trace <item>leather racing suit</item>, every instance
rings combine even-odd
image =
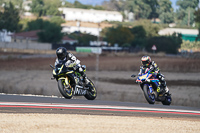
[[[55,63],[55,67],[60,66],[64,63],[65,63],[66,67],[73,67],[74,69],[74,71],[76,71],[80,73],[83,78],[83,79],[87,85],[89,81],[88,81],[85,72],[84,74],[84,69],[85,69],[87,68],[82,68],[85,66],[81,66],[80,62],[81,61],[77,59],[72,53],[68,52],[67,53],[66,57],[62,60],[59,60],[57,57]]]

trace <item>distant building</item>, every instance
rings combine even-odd
[[[32,31],[22,32],[15,33],[11,36],[12,38],[12,42],[21,42],[25,43],[32,42],[37,42],[38,40],[38,38],[37,33],[41,30],[36,30]]]
[[[158,18],[154,18],[150,21],[153,23],[157,23],[158,24],[162,21]]]
[[[108,27],[112,27],[112,25],[111,24],[101,23],[94,23],[88,22],[72,21],[67,21],[67,22],[62,24],[61,27],[62,25],[62,32],[64,32],[69,33],[69,34],[77,31],[83,33],[91,34],[92,35],[99,36],[99,34],[102,30],[104,28]]]
[[[22,6],[23,7],[25,11],[30,11],[31,9],[30,4],[31,6],[32,2],[31,0],[24,0]]]
[[[134,13],[133,12],[129,12],[128,15],[128,20],[129,22],[133,22],[134,20]]]
[[[39,30],[35,30],[33,31],[21,32],[13,34],[11,37],[12,37],[12,42],[18,42],[25,43],[34,42],[38,42],[38,37],[37,33],[41,31]],[[69,36],[64,36],[62,40],[61,40],[63,44],[70,43],[68,44],[72,45],[76,43],[78,43],[78,41],[76,40],[74,40],[68,37]]]
[[[182,39],[184,40],[195,41],[196,38],[198,34],[198,29],[187,29],[173,28],[168,28],[160,30],[158,34],[161,35],[172,35],[174,33],[178,33],[182,35]]]
[[[104,41],[90,41],[90,46],[108,46],[108,42]]]
[[[76,40],[72,39],[67,36],[64,36],[62,40],[62,43],[65,44],[69,43],[71,45],[79,43],[78,42],[78,40]]]
[[[32,0],[24,0],[22,6],[24,10],[24,16],[31,16],[34,15],[30,12],[31,8],[30,5],[32,4]]]
[[[102,21],[117,21],[122,22],[123,18],[122,14],[118,12],[114,11],[107,11],[88,9],[70,8],[59,8],[59,10],[63,12],[63,17],[66,21],[66,23],[62,24],[62,32],[72,33],[76,31],[83,33],[91,34],[92,35],[99,36],[99,34],[102,30],[103,28],[107,27],[111,27],[111,25],[107,24],[105,27],[105,24],[102,24]]]
[[[122,22],[123,18],[122,14],[118,12],[114,11],[104,11],[100,10],[86,9],[70,8],[58,8],[60,9],[58,10],[63,12],[63,16],[66,21],[79,21],[88,22],[99,23],[103,21],[117,21]]]
[[[13,34],[11,32],[7,32],[7,30],[3,29],[5,30],[0,31],[0,42],[11,42],[11,37],[9,36]]]

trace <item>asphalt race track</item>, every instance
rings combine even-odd
[[[44,113],[67,114],[75,114],[98,115],[113,115],[122,116],[157,117],[169,117],[182,118],[180,117],[189,118],[195,118],[199,119],[200,117],[200,109],[198,108],[179,106],[165,106],[160,103],[158,104],[150,105],[147,103],[136,103],[126,102],[106,101],[94,100],[92,101],[84,99],[68,99],[56,97],[37,96],[29,95],[16,95],[0,94],[0,113]]]

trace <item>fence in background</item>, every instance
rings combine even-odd
[[[4,48],[5,50],[5,48],[20,49],[25,49],[40,50],[50,50],[52,49],[52,45],[49,43],[26,43],[12,42],[0,42],[0,48]]]

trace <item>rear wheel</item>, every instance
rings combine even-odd
[[[89,89],[88,89],[86,94],[84,95],[86,99],[90,100],[94,100],[97,96],[97,91],[95,86],[91,80],[89,79],[90,82],[88,86],[89,86]]]
[[[73,86],[72,88],[70,84],[68,85],[67,86],[64,79],[60,79],[59,81],[58,79],[58,86],[59,90],[62,95],[63,96],[67,99],[71,99],[73,96]]]
[[[144,95],[149,104],[154,104],[155,102],[155,95],[150,93],[150,90],[148,85],[146,83],[143,87]]]
[[[163,105],[170,105],[172,101],[171,95],[167,95],[166,97],[165,95],[165,100],[163,101],[162,102]]]

